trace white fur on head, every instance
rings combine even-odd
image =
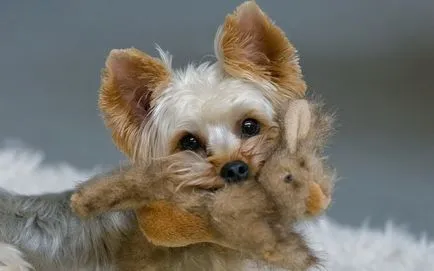
[[[206,148],[214,154],[227,153],[237,150],[240,146],[240,139],[235,130],[237,123],[252,114],[257,115],[271,123],[274,117],[274,109],[269,100],[264,97],[260,87],[252,83],[248,83],[243,80],[225,76],[217,64],[204,63],[198,66],[189,65],[186,69],[174,72],[169,85],[156,100],[148,122],[143,130],[142,141],[138,147],[139,156],[161,157],[170,154],[169,144],[175,135],[185,131],[201,137],[205,140]]]
[[[311,114],[309,105],[307,100],[300,99],[289,102],[287,110],[285,114],[284,121],[285,126],[284,128],[288,147],[292,153],[296,152],[297,141],[307,136],[310,126],[311,118]]]

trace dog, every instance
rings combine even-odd
[[[256,180],[251,178],[237,184],[230,184],[219,190],[211,192],[207,190],[193,190],[185,180],[191,178],[190,171],[199,176],[208,169],[197,167],[200,157],[196,154],[187,152],[174,155],[162,160],[156,160],[145,168],[138,166],[121,168],[104,177],[91,180],[80,185],[72,197],[71,203],[74,211],[83,217],[92,219],[96,215],[114,211],[136,209],[138,225],[126,238],[115,260],[120,270],[200,270],[221,264],[220,270],[239,270],[246,259],[258,259],[272,265],[290,270],[306,270],[311,267],[319,265],[319,260],[300,234],[293,231],[293,224],[301,219],[317,215],[326,209],[330,201],[332,188],[334,183],[334,172],[329,168],[323,155],[323,149],[331,128],[332,116],[304,100],[291,101],[280,126],[284,130],[278,146],[263,166]],[[148,218],[163,216],[149,213],[166,212],[162,221],[156,221]],[[179,156],[182,156],[183,163],[179,164]],[[199,246],[201,251],[193,250]],[[141,230],[146,236],[140,236]],[[218,244],[220,248],[211,244]]]
[[[106,124],[111,131],[115,145],[135,163],[148,165],[153,160],[185,151],[195,152],[200,156],[203,165],[211,168],[207,175],[189,182],[199,188],[212,190],[220,188],[229,183],[236,183],[257,175],[262,165],[278,141],[276,108],[284,101],[303,97],[306,90],[296,50],[279,27],[262,11],[254,1],[247,1],[239,6],[233,13],[227,16],[223,24],[218,30],[214,42],[216,62],[187,66],[185,70],[176,71],[171,68],[171,56],[159,48],[160,58],[154,58],[134,48],[110,51],[103,74],[99,100],[99,106]],[[124,212],[104,215],[97,220],[81,221],[70,210],[68,201],[73,191],[49,195],[25,197],[2,191],[0,195],[2,221],[6,221],[0,231],[0,241],[15,245],[21,249],[35,268],[42,270],[55,270],[84,268],[109,270],[109,257],[116,246],[104,242],[119,239],[129,227],[133,214]],[[93,249],[101,246],[105,247],[106,255]]]

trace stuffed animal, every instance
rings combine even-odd
[[[319,260],[310,249],[300,234],[292,230],[293,223],[304,218],[317,215],[327,208],[330,202],[334,174],[326,165],[322,153],[326,138],[330,131],[332,118],[317,106],[309,103],[305,100],[296,100],[289,103],[280,123],[283,128],[282,135],[278,145],[269,159],[265,162],[257,179],[250,178],[240,183],[230,184],[214,191],[190,186],[185,177],[191,178],[193,173],[203,177],[203,170],[209,170],[199,166],[197,154],[190,152],[178,153],[184,162],[179,164],[180,157],[170,157],[155,161],[145,169],[139,166],[127,166],[105,176],[94,179],[81,185],[71,199],[73,210],[82,217],[93,216],[104,212],[127,209],[135,209],[139,227],[150,242],[156,246],[179,247],[203,243],[211,243],[238,252],[236,258],[243,257],[260,260],[272,265],[293,270],[304,270],[317,264]],[[139,270],[141,266],[148,266],[153,260],[142,256],[133,260],[123,254],[120,266],[128,266],[129,270]],[[149,245],[143,246],[135,242],[134,247],[129,249],[140,251],[149,250]]]

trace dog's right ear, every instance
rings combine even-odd
[[[134,149],[139,139],[141,131],[146,122],[149,113],[156,99],[159,95],[160,91],[168,85],[170,78],[170,70],[161,60],[152,57],[136,49],[130,48],[131,49],[112,50],[109,55],[106,61],[106,66],[103,72],[99,100],[99,106],[107,126],[112,132],[112,137],[117,147],[129,157],[133,157],[134,153]]]

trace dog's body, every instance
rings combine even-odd
[[[36,270],[110,270],[113,263],[113,257],[120,246],[120,242],[124,236],[125,232],[130,229],[134,221],[134,215],[130,212],[109,213],[91,220],[80,220],[69,208],[72,191],[56,194],[47,194],[40,196],[19,196],[0,190],[0,241],[14,245],[24,253],[25,259],[33,265]]]

